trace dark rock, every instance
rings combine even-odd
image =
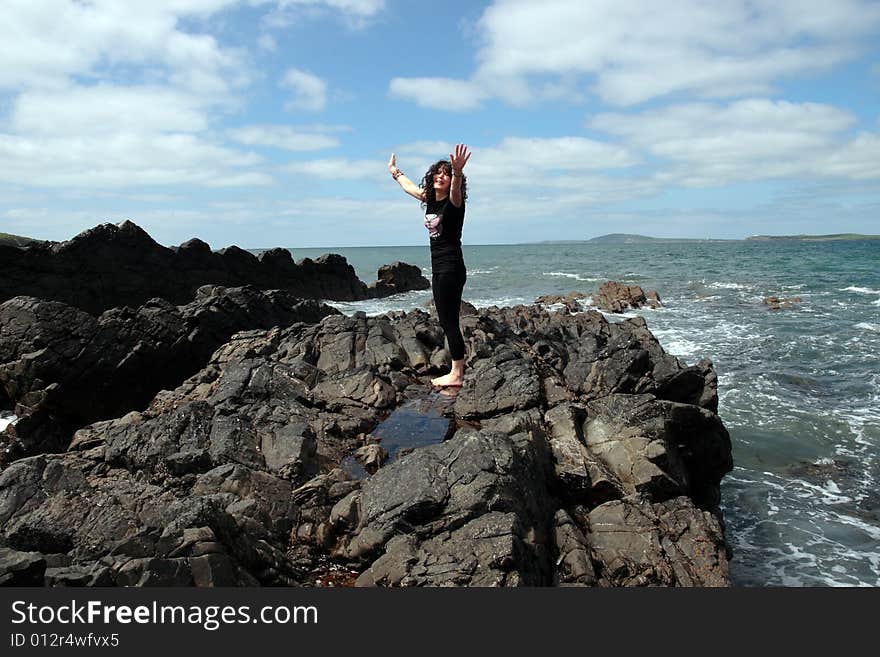
[[[421,268],[397,261],[391,264],[380,267],[377,274],[378,280],[370,286],[372,296],[384,297],[406,291],[430,289],[430,282],[422,275]]]
[[[0,546],[0,586],[42,586],[46,569],[46,561],[42,554],[35,552],[22,552]]]
[[[236,333],[210,356],[206,366],[173,389],[160,391],[145,409],[79,429],[67,453],[20,459],[0,472],[0,545],[46,555],[45,582],[54,585],[281,585],[316,584],[336,568],[361,585],[563,585],[567,586],[726,585],[728,555],[719,521],[718,486],[731,467],[730,440],[717,414],[717,378],[708,360],[691,367],[664,352],[641,318],[610,323],[599,312],[552,312],[537,306],[487,309],[461,320],[467,347],[465,385],[442,405],[432,399],[428,379],[444,362],[443,334],[435,320],[422,310],[376,317],[330,315],[320,321]],[[402,409],[443,420],[445,429],[430,446],[420,447],[381,427]],[[387,439],[396,457],[371,474],[363,469],[354,481],[342,467],[356,455],[379,457]],[[216,288],[206,288],[199,297],[214,299]]]
[[[115,308],[96,318],[65,304],[19,296],[0,305],[0,389],[17,404],[18,423],[8,431],[6,440],[20,442],[19,456],[65,450],[75,429],[89,423],[143,409],[159,390],[172,388],[205,365],[212,352],[239,330],[285,326],[298,322],[315,322],[338,311],[315,301],[298,299],[283,291],[261,292],[252,288],[223,288],[208,285],[198,289],[196,300],[180,308],[156,298],[138,309]],[[178,455],[178,469],[186,470],[199,455]]]
[[[513,437],[487,432],[459,432],[447,443],[420,449],[384,468],[363,484],[359,505],[360,527],[344,551],[350,558],[377,559],[358,579],[358,585],[450,585],[499,586],[548,584],[550,579],[549,554],[545,547],[550,531],[546,515],[551,501],[535,493],[544,490],[543,474],[537,449],[523,433]]]
[[[568,513],[560,508],[555,515],[555,541],[559,554],[556,562],[557,570],[557,584],[584,586],[595,586],[597,582],[595,570],[592,563],[590,546],[584,534]]]
[[[102,224],[62,243],[34,242],[23,248],[0,244],[0,268],[5,274],[0,280],[0,302],[21,295],[62,302],[96,315],[116,306],[139,307],[157,296],[173,304],[185,304],[191,301],[197,289],[206,284],[233,287],[249,285],[263,290],[282,289],[297,297],[315,299],[358,300],[374,296],[343,257],[333,254],[296,263],[285,249],[272,249],[258,257],[233,245],[214,253],[206,243],[194,238],[175,248],[166,248],[155,242],[146,232],[129,220],[116,224]],[[422,288],[422,276],[412,274],[410,265],[400,265],[398,277],[383,283],[381,296]]]
[[[189,563],[194,585],[200,587],[234,586],[238,583],[232,563],[227,555],[207,554],[189,559]]]
[[[107,587],[115,584],[111,568],[98,562],[90,564],[47,568],[45,574],[45,585],[52,587]]]
[[[602,565],[598,583],[607,586],[729,586],[729,570],[722,530],[716,517],[694,507],[687,498],[679,497],[660,504],[651,504],[637,498],[608,502],[593,509],[589,515],[589,532],[587,536],[593,555]]]

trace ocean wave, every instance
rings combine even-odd
[[[861,322],[854,325],[855,328],[857,328],[876,332],[880,332],[880,324],[878,324],[867,322]]]
[[[579,281],[592,282],[596,282],[600,281],[609,280],[606,278],[601,278],[594,277],[584,276],[580,274],[575,274],[563,272],[542,272],[542,275],[546,276],[550,276],[571,278]]]
[[[529,305],[533,302],[522,297],[490,297],[488,298],[476,298],[467,300],[479,309],[486,308],[491,306],[504,307],[508,307],[520,304]]]
[[[705,287],[711,289],[727,289],[748,290],[753,286],[737,283],[733,283],[713,282],[715,283],[706,284]]]
[[[850,287],[840,289],[840,291],[856,292],[857,293],[875,295],[880,295],[880,290],[873,290],[869,288],[854,286],[848,286]]]
[[[324,301],[329,305],[346,315],[350,316],[357,312],[364,312],[368,316],[376,316],[395,311],[408,311],[418,308],[424,309],[431,299],[431,290],[423,290],[404,293],[381,299],[371,299],[359,301]]]
[[[735,583],[792,586],[824,585],[828,586],[877,585],[880,574],[880,554],[862,547],[877,541],[880,528],[864,519],[853,497],[842,490],[845,485],[828,477],[817,483],[766,472],[758,472],[737,467],[722,483],[724,516],[730,519],[728,536],[738,557],[731,565],[731,574]]]

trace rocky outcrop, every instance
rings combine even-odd
[[[389,265],[384,265],[378,269],[378,280],[370,286],[371,296],[382,297],[389,296],[399,293],[414,290],[430,289],[430,283],[422,274],[419,267],[398,261]]]
[[[656,308],[661,306],[660,298],[656,291],[645,293],[640,286],[628,286],[612,280],[602,284],[592,299],[593,305],[604,311],[614,313],[622,313],[629,309],[636,309],[646,305],[652,308]]]
[[[95,315],[115,307],[138,307],[158,297],[178,306],[192,301],[198,288],[208,284],[229,287],[252,286],[262,290],[283,289],[297,297],[349,301],[393,294],[423,287],[409,287],[423,284],[407,264],[395,268],[393,276],[384,278],[370,288],[357,278],[354,270],[341,255],[327,254],[315,260],[306,258],[295,264],[289,250],[278,248],[263,252],[258,256],[234,246],[215,252],[202,240],[192,239],[177,247],[167,248],[158,244],[142,229],[129,220],[116,224],[103,224],[84,232],[68,241],[58,243],[38,242],[22,247],[0,245],[0,302],[16,296],[27,296],[63,302]]]
[[[117,417],[134,410],[142,410],[160,389],[173,388],[207,364],[212,353],[238,331],[286,326],[299,322],[314,322],[339,311],[312,300],[301,300],[284,291],[262,292],[252,288],[224,288],[206,285],[198,290],[194,301],[178,308],[161,299],[153,299],[139,308],[116,308],[95,317],[63,303],[18,296],[0,305],[0,393],[13,404],[19,421],[0,438],[6,460],[39,453],[65,451],[75,430],[94,421]]]
[[[727,555],[717,503],[719,481],[731,467],[729,436],[717,416],[717,381],[709,361],[690,367],[664,352],[641,318],[610,323],[598,312],[575,314],[523,306],[482,311],[461,319],[468,350],[465,384],[452,403],[452,427],[429,446],[400,450],[384,466],[377,451],[374,474],[352,479],[339,465],[383,435],[382,421],[395,409],[418,398],[430,404],[429,378],[448,366],[442,331],[430,315],[419,310],[376,317],[332,315],[316,323],[238,333],[214,353],[207,366],[175,389],[159,392],[146,409],[79,429],[67,453],[38,455],[16,461],[0,473],[0,543],[11,551],[0,555],[0,572],[49,584],[184,585],[306,585],[327,580],[329,571],[347,573],[345,582],[368,586],[662,585],[721,586],[728,584]]]
[[[535,304],[548,306],[561,305],[565,307],[571,312],[579,312],[585,309],[581,306],[580,301],[588,297],[582,292],[573,291],[565,295],[544,295],[535,299]]]
[[[802,298],[798,296],[789,298],[782,298],[775,296],[770,296],[762,299],[762,303],[767,306],[770,311],[778,311],[784,309],[791,309],[798,303],[802,303]]]

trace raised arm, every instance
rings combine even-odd
[[[466,145],[457,143],[454,154],[450,154],[450,160],[452,171],[452,177],[449,194],[450,200],[453,205],[457,207],[461,207],[463,201],[461,192],[463,169],[467,162],[470,156]]]
[[[425,200],[424,190],[403,174],[403,173],[396,165],[396,158],[394,153],[392,153],[388,165],[389,171],[393,177],[404,191],[418,200],[424,202]]]

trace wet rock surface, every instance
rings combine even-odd
[[[67,452],[20,458],[0,474],[0,578],[50,585],[313,585],[324,582],[377,586],[661,585],[722,586],[728,583],[726,551],[717,503],[719,481],[731,467],[729,436],[717,416],[717,378],[709,361],[691,367],[664,352],[640,318],[610,324],[600,313],[551,312],[537,305],[479,311],[461,319],[467,347],[465,383],[456,396],[440,397],[427,382],[448,367],[441,329],[432,316],[419,310],[376,317],[328,315],[318,323],[236,333],[213,353],[206,366],[172,390],[161,390],[145,409],[78,429]],[[426,420],[409,447],[403,442],[420,414]],[[347,461],[362,465],[360,479],[340,467]]]
[[[176,247],[169,248],[159,245],[142,229],[129,220],[116,224],[104,224],[88,230],[65,242],[32,242],[23,247],[0,245],[0,302],[20,295],[63,302],[97,316],[110,308],[125,306],[139,307],[157,296],[177,305],[190,303],[199,287],[207,284],[228,287],[252,286],[262,290],[284,289],[295,297],[349,301],[386,296],[414,289],[426,289],[426,282],[417,267],[396,262],[386,273],[380,269],[380,279],[368,289],[342,255],[328,254],[314,260],[306,258],[296,263],[288,250],[275,247],[256,256],[234,245],[214,252],[204,241],[192,239]]]

